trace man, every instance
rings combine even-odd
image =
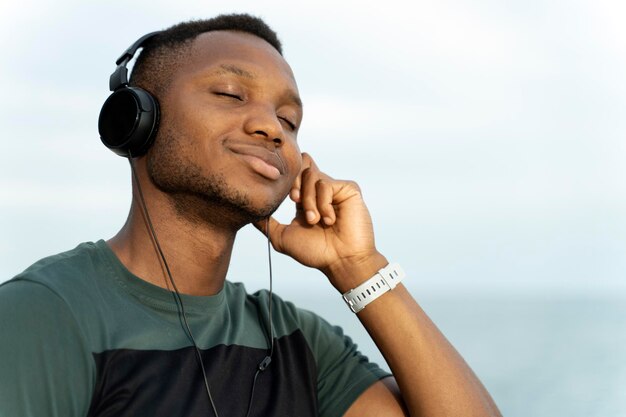
[[[349,295],[380,270],[389,271],[387,259],[375,249],[371,219],[355,182],[336,180],[321,172],[309,155],[300,153],[296,139],[302,116],[302,105],[293,75],[274,32],[260,20],[246,15],[225,15],[206,21],[188,22],[170,28],[147,41],[134,69],[130,84],[154,95],[160,114],[154,142],[145,155],[129,154],[134,177],[132,206],[126,224],[112,240],[81,244],[76,249],[40,261],[0,288],[0,416],[497,416],[498,410],[479,380],[402,286],[379,281],[383,287],[357,290],[370,304]],[[250,222],[269,236],[275,249],[306,265],[321,270],[338,292],[345,295],[385,357],[394,375],[389,375],[362,357],[337,327],[264,291],[247,295],[242,285],[225,281],[236,232]],[[289,225],[280,224],[270,216],[288,195],[296,203],[296,216]]]

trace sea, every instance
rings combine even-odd
[[[579,294],[514,292],[464,293],[448,293],[440,291],[420,294],[417,301],[475,372],[495,400],[503,415],[509,417],[626,417],[626,296],[622,294]],[[353,314],[335,296],[297,300],[298,304],[316,311],[333,324],[340,325],[370,359],[387,368],[384,360],[367,334]]]

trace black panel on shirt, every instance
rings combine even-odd
[[[119,349],[94,354],[97,370],[97,379],[88,417],[190,417],[213,416],[206,392],[198,359],[193,346],[172,351]],[[272,361],[269,367],[258,375],[250,417],[296,416],[305,417],[318,415],[317,392],[317,372],[314,358],[301,331],[296,329],[292,334],[276,339]],[[201,351],[213,399],[220,417],[245,417],[249,401],[254,374],[258,365],[267,354],[267,350],[235,345],[220,345],[209,349]]]

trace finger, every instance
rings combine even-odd
[[[319,178],[316,171],[312,170],[312,166],[302,171],[302,184],[300,192],[301,202],[307,222],[310,224],[315,224],[319,222],[320,216],[317,208],[316,187],[316,183]]]
[[[300,200],[300,195],[301,183],[302,169],[299,174],[296,177],[292,185],[291,189],[289,193],[290,199],[296,203],[300,203],[301,199]]]
[[[330,225],[334,224],[336,217],[335,211],[333,205],[334,190],[333,187],[332,182],[324,179],[321,179],[316,182],[316,200],[317,208],[322,218],[322,220],[326,225]]]
[[[298,175],[295,179],[289,194],[291,200],[297,203],[301,203],[301,184],[302,172],[308,168],[312,166],[313,161],[310,155],[305,152],[304,151],[301,155],[302,160],[301,167],[300,171]]]
[[[268,225],[269,227],[269,238],[273,248],[278,252],[282,253],[282,233],[286,226],[282,224],[270,216],[270,217],[253,223],[254,226],[262,233],[267,237]]]

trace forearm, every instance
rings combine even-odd
[[[402,397],[411,416],[501,416],[497,407],[484,387],[470,368],[411,296],[401,283],[392,291],[388,292],[371,303],[357,315],[375,342],[388,363],[400,388]],[[331,279],[339,291],[344,292],[357,285],[386,264],[384,257],[378,256],[371,261],[333,271]]]

